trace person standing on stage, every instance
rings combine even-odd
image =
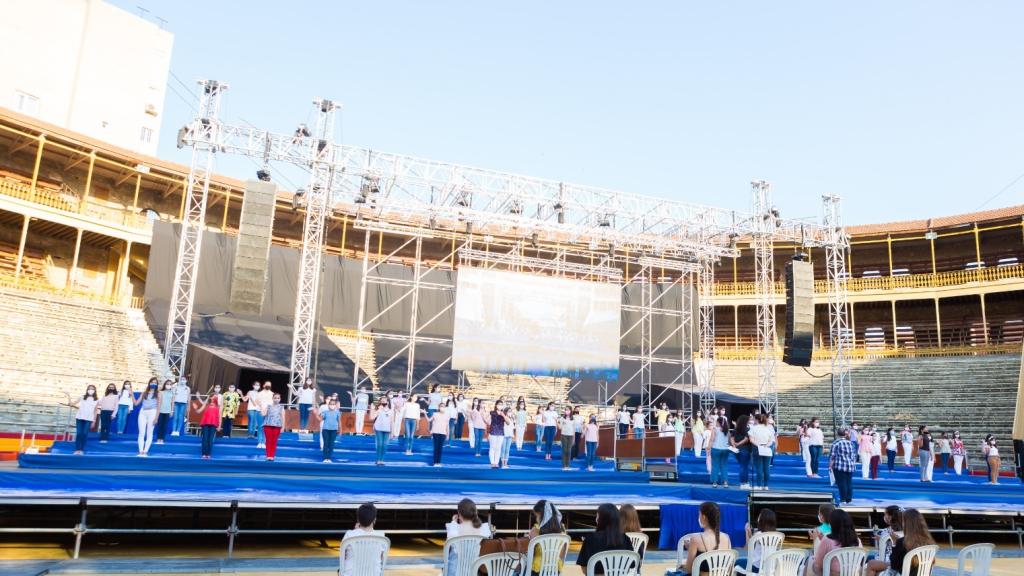
[[[508,462],[510,457],[511,447],[515,439],[518,429],[516,425],[516,415],[511,406],[505,406],[502,413],[505,420],[504,439],[501,460],[501,468],[505,469],[509,468]]]
[[[265,381],[262,388],[258,393],[259,409],[260,415],[259,426],[257,430],[257,448],[265,448],[265,433],[263,425],[268,409],[273,404],[273,396],[272,383],[269,381]]]
[[[210,394],[202,403],[199,409],[200,416],[201,444],[201,449],[202,459],[210,459],[212,455],[212,450],[216,435],[221,423],[220,413],[219,396]]]
[[[571,451],[575,436],[575,424],[572,417],[572,413],[570,407],[564,407],[562,415],[558,422],[560,430],[562,469],[570,471]]]
[[[517,451],[521,451],[524,443],[526,429],[529,419],[529,415],[527,411],[527,406],[524,398],[521,395],[517,401],[515,417],[515,442]]]
[[[418,401],[418,396],[414,394],[409,399],[403,406],[403,422],[405,437],[406,448],[405,455],[413,455],[413,447],[416,430],[419,421],[422,416],[422,409]]]
[[[704,435],[705,429],[704,421],[700,414],[698,413],[695,418],[694,422],[691,427],[691,433],[693,441],[693,448],[695,457],[700,458],[704,449],[705,439]]]
[[[384,460],[395,417],[395,411],[390,407],[389,398],[386,396],[381,398],[370,414],[370,418],[373,423],[373,427],[375,435],[376,453],[376,465],[380,466],[384,465]]]
[[[171,380],[165,380],[161,388],[159,395],[159,410],[156,431],[156,444],[163,444],[172,419],[174,398],[173,384]]]
[[[249,439],[257,439],[257,429],[261,426],[259,403],[259,393],[261,386],[258,381],[253,383],[252,388],[245,396],[247,404],[247,430]]]
[[[574,441],[572,447],[572,452],[571,459],[573,460],[577,459],[582,452],[581,449],[581,441],[584,425],[584,421],[579,411],[579,406],[573,408],[572,417],[574,424]]]
[[[856,469],[856,458],[857,450],[849,438],[850,431],[841,427],[837,432],[837,439],[833,442],[830,452],[830,467],[839,491],[839,505],[852,502],[853,495],[852,476]]]
[[[447,440],[451,425],[451,413],[442,409],[435,409],[434,413],[428,418],[430,425],[430,429],[433,442],[433,466],[437,467],[441,466],[442,454],[443,447]]]
[[[820,477],[818,473],[821,456],[824,444],[824,435],[820,427],[820,423],[817,417],[813,417],[810,422],[807,431],[809,442],[808,446],[811,465],[811,471],[812,477],[816,478]]]
[[[455,432],[449,440],[461,440],[464,433],[464,427],[467,420],[467,416],[469,409],[469,405],[468,401],[463,394],[459,393],[456,398],[457,419],[455,425]]]
[[[776,439],[774,426],[769,423],[769,417],[767,413],[761,413],[758,417],[757,423],[751,427],[748,433],[753,466],[753,490],[767,490],[770,477],[770,462],[774,453],[774,448]]]
[[[487,428],[489,447],[489,457],[491,468],[494,469],[499,468],[505,440],[504,434],[505,426],[505,418],[502,412],[504,407],[501,400],[495,402],[494,409],[483,418]]]
[[[266,449],[266,461],[273,461],[275,458],[278,441],[281,431],[284,425],[284,407],[281,403],[281,395],[274,392],[271,403],[268,407],[264,416],[263,426]]]
[[[618,410],[617,416],[618,430],[619,438],[623,439],[627,437],[632,423],[632,420],[628,412],[627,406],[624,403]]]
[[[966,457],[966,451],[964,443],[960,436],[959,431],[954,430],[951,442],[951,452],[954,468],[955,475],[961,475],[964,461]]]
[[[809,439],[807,435],[808,421],[805,419],[801,419],[796,429],[796,434],[798,439],[801,456],[805,466],[805,474],[807,477],[811,477],[809,444]]]
[[[862,479],[868,479],[870,476],[870,465],[872,448],[871,425],[863,427],[858,443],[858,453],[861,465],[861,475]]]
[[[1001,464],[996,438],[991,434],[987,434],[982,445],[982,451],[988,466],[990,484],[998,484],[999,475]]]
[[[539,453],[543,448],[543,440],[545,427],[544,426],[544,407],[539,405],[533,418],[535,446],[535,451]]]
[[[898,450],[898,443],[899,439],[894,427],[889,427],[884,438],[887,458],[887,468],[890,473],[894,472],[896,458]]]
[[[685,433],[685,427],[682,415],[677,416],[673,415],[670,417],[670,421],[673,428],[675,441],[675,453],[676,457],[680,456],[682,452],[682,446]]]
[[[332,397],[328,400],[327,409],[317,408],[317,414],[321,421],[321,435],[323,463],[330,463],[333,456],[333,452],[339,429],[341,413],[338,400]]]
[[[552,447],[555,435],[558,429],[558,413],[555,409],[555,403],[549,402],[543,414],[545,454],[545,460],[552,460]]]
[[[75,449],[74,454],[83,456],[89,432],[95,420],[99,403],[95,386],[90,384],[81,399],[67,405],[72,408],[77,408],[76,419]]]
[[[446,446],[451,447],[452,440],[455,440],[456,430],[456,426],[458,418],[458,410],[456,406],[456,401],[453,394],[453,397],[446,400],[442,409],[441,410],[447,415],[449,423],[449,428],[446,440]]]
[[[938,442],[940,450],[939,451],[939,456],[943,474],[948,474],[948,466],[951,454],[951,444],[946,432],[942,431]]]
[[[599,428],[596,415],[591,415],[584,431],[585,448],[586,456],[586,466],[588,471],[594,471],[594,464],[596,457],[596,452],[599,441]]]
[[[116,434],[123,435],[126,430],[130,413],[135,404],[135,400],[131,382],[126,380],[123,384],[118,400],[115,430]]]
[[[137,400],[135,405],[142,405],[137,417],[138,431],[138,456],[146,458],[153,441],[154,431],[158,416],[159,394],[157,380],[154,378],[148,383],[147,387]]]
[[[730,439],[730,445],[735,451],[737,461],[739,465],[739,479],[741,489],[750,489],[749,481],[751,453],[751,441],[749,435],[750,426],[749,425],[750,415],[744,414],[737,418],[736,425]]]
[[[482,454],[482,445],[487,426],[485,418],[485,410],[483,401],[474,397],[472,407],[470,413],[470,423],[473,440],[472,444],[475,448],[475,456],[478,457]]]
[[[403,433],[403,421],[404,407],[407,401],[404,392],[398,392],[391,401],[390,405],[393,411],[393,427],[391,437],[397,440]]]
[[[878,478],[878,472],[880,464],[881,450],[881,443],[880,436],[877,430],[872,429],[871,438],[871,445],[872,447],[870,463],[870,478],[874,480]]]
[[[308,427],[309,415],[315,401],[316,389],[312,378],[307,378],[298,393],[297,401],[299,412],[299,431],[302,433],[308,433]]]
[[[223,437],[230,437],[232,433],[234,419],[237,415],[241,402],[241,395],[236,388],[235,384],[233,383],[228,385],[228,390],[222,394],[222,405],[221,412],[222,422],[221,424]]]
[[[638,406],[632,420],[632,425],[635,439],[640,439],[644,437],[645,427],[645,415],[642,406]]]
[[[918,450],[920,473],[920,480],[923,482],[932,482],[932,472],[934,465],[933,438],[926,425],[919,426]]]
[[[669,412],[668,407],[666,402],[662,402],[658,408],[656,412],[656,418],[657,428],[659,431],[664,429],[665,424],[668,420]]]
[[[348,391],[350,397],[355,417],[354,429],[353,434],[357,436],[364,436],[364,429],[366,412],[369,408],[369,404],[370,398],[364,386],[359,386],[355,393]]]
[[[99,400],[100,420],[100,438],[99,442],[102,444],[107,443],[112,426],[112,418],[117,409],[118,403],[118,392],[115,384],[111,383],[107,386],[104,397]]]
[[[911,466],[911,462],[913,450],[914,439],[909,424],[906,424],[901,434],[901,441],[903,452],[903,458],[905,466]]]
[[[441,408],[442,396],[441,392],[439,390],[439,384],[435,383],[430,388],[427,398],[427,415],[428,419],[432,418],[433,414]]]
[[[190,406],[191,391],[187,377],[181,377],[175,386],[174,391],[174,413],[172,431],[171,436],[177,436],[185,434],[187,427],[187,423]]]

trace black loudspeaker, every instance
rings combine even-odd
[[[807,367],[811,365],[814,337],[814,289],[813,266],[809,261],[793,260],[787,263],[785,270],[786,286],[786,326],[783,362],[790,365]]]

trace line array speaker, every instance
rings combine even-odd
[[[229,308],[232,312],[259,315],[262,311],[270,250],[277,186],[272,182],[252,180],[246,182],[241,213],[235,258],[231,279],[231,288]]]
[[[810,366],[813,349],[815,319],[813,266],[809,261],[793,260],[786,264],[785,272],[786,284],[786,325],[783,363],[795,366]]]

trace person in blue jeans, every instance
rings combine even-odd
[[[596,415],[591,415],[588,422],[584,428],[584,435],[586,458],[586,468],[589,472],[594,470],[594,464],[599,438],[599,428]]]
[[[76,421],[75,450],[75,455],[83,455],[89,432],[95,420],[98,409],[98,400],[95,386],[89,385],[85,393],[81,399],[76,402],[70,403],[69,407],[77,408]]]
[[[123,435],[127,429],[128,419],[134,405],[134,396],[131,382],[126,380],[123,384],[119,395],[118,404],[115,420],[116,424],[114,429],[116,434]]]
[[[739,466],[739,477],[741,488],[746,489],[750,487],[749,482],[751,451],[751,445],[749,435],[749,415],[741,415],[736,422],[736,427],[733,433],[730,441],[730,445],[737,450],[736,455]]]
[[[403,407],[403,420],[406,448],[405,455],[412,455],[416,428],[422,415],[422,408],[418,402],[418,396],[413,394]]]
[[[118,391],[114,383],[109,383],[106,389],[105,394],[99,401],[100,419],[99,432],[100,430],[100,443],[107,443],[114,423],[113,416],[117,412],[118,400]]]
[[[711,478],[712,485],[716,487],[720,486],[728,487],[727,472],[727,467],[730,444],[730,440],[728,430],[728,420],[724,417],[719,416],[717,419],[712,419],[712,428],[710,440]]]
[[[253,383],[252,389],[245,396],[246,403],[247,423],[247,438],[256,440],[258,431],[261,426],[261,422],[258,396],[262,385],[258,381]]]
[[[547,460],[551,460],[553,443],[557,429],[557,424],[558,414],[552,401],[547,406],[542,415],[544,427],[543,431],[545,458]]]
[[[389,397],[386,396],[381,398],[378,402],[371,410],[370,415],[370,419],[373,423],[376,447],[376,465],[380,466],[384,464],[384,460],[393,425],[394,411],[390,405]]]
[[[328,463],[332,460],[335,443],[338,433],[341,413],[339,407],[338,399],[332,398],[328,402],[326,410],[317,407],[314,408],[321,420],[322,454],[324,463]]]
[[[188,405],[191,394],[187,379],[180,378],[174,389],[174,412],[171,436],[179,436],[185,433],[188,410]]]

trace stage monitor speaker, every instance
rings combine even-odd
[[[258,315],[262,312],[275,207],[276,183],[251,180],[246,182],[241,212],[237,245],[231,283],[229,310],[234,313]]]
[[[791,260],[785,267],[786,289],[786,328],[783,360],[786,364],[806,367],[811,365],[814,336],[814,289],[813,266],[809,261]]]

